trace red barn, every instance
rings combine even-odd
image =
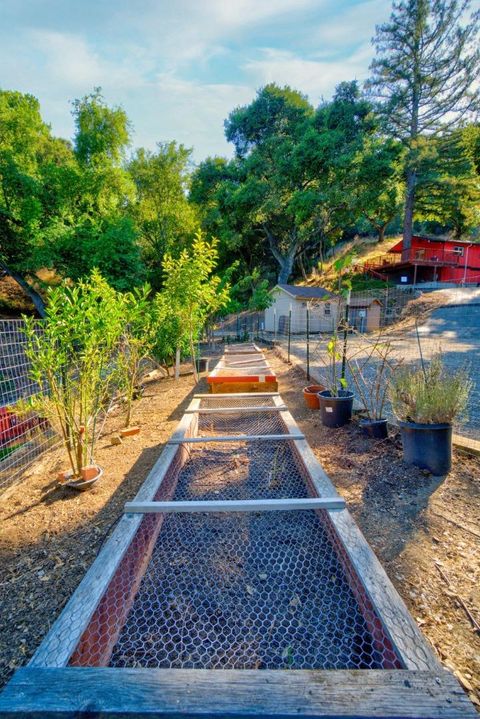
[[[378,278],[385,280],[389,279],[399,284],[415,284],[425,282],[471,283],[480,284],[480,244],[475,242],[423,237],[414,235],[412,239],[411,249],[403,250],[403,240],[392,247],[388,253],[365,263],[363,267],[364,271]]]

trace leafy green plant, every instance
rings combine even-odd
[[[339,391],[347,389],[347,382],[345,378],[341,376],[341,371],[339,371],[338,363],[342,361],[342,352],[343,342],[335,332],[327,342],[326,349],[320,348],[316,353],[325,368],[321,378],[322,382],[330,393],[332,397],[339,397]]]
[[[425,424],[450,423],[465,409],[472,384],[465,368],[453,372],[445,367],[441,356],[437,353],[428,365],[422,362],[414,368],[405,366],[400,368],[392,374],[389,389],[389,395],[394,413],[400,421],[411,422]]]
[[[113,395],[117,356],[120,338],[124,329],[123,305],[118,295],[97,271],[93,271],[88,279],[79,282],[73,287],[63,284],[49,292],[43,331],[39,332],[37,322],[31,318],[25,318],[26,351],[31,367],[31,379],[41,387],[41,392],[24,402],[28,407],[47,419],[62,437],[74,477],[80,477],[82,467],[93,462],[96,441],[100,433],[99,418],[107,409]]]
[[[228,285],[222,287],[220,277],[212,274],[216,266],[218,257],[217,242],[213,240],[209,243],[203,239],[200,231],[196,234],[191,251],[184,249],[176,259],[167,253],[164,260],[164,294],[172,313],[177,316],[182,334],[188,337],[195,381],[199,380],[195,360],[195,341],[199,333],[211,315],[225,305],[228,300],[229,290]],[[181,336],[180,334],[178,346],[180,346]]]
[[[130,426],[134,398],[141,382],[143,369],[145,362],[154,346],[156,326],[155,307],[149,299],[150,291],[150,286],[147,284],[140,288],[137,288],[121,297],[125,327],[122,337],[121,344],[116,363],[119,385],[125,393],[126,410],[125,427]]]

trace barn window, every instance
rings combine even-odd
[[[331,315],[331,303],[327,302],[326,302],[324,306],[324,316]]]
[[[464,254],[464,248],[461,246],[454,246],[453,250],[453,254],[460,256],[463,256]]]

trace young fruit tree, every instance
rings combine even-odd
[[[73,287],[64,284],[49,291],[46,316],[41,328],[33,318],[25,318],[26,352],[31,368],[31,378],[39,386],[39,392],[28,401],[29,407],[48,420],[61,436],[68,458],[73,479],[82,477],[82,468],[94,463],[94,449],[101,427],[100,416],[106,412],[111,401],[116,373],[115,362],[121,336],[124,329],[124,316],[118,294],[102,277],[97,271],[93,271],[88,279],[80,281]]]
[[[387,128],[393,136],[402,141],[407,150],[405,176],[406,186],[403,249],[411,248],[416,190],[426,137],[440,135],[452,130],[480,110],[480,87],[478,82],[480,70],[479,31],[479,17],[477,12],[466,19],[471,0],[394,0],[390,21],[377,27],[374,43],[378,53],[371,66],[372,76],[368,83],[369,88],[381,105]]]
[[[125,428],[129,427],[131,422],[133,402],[139,390],[146,361],[155,344],[156,326],[155,308],[149,298],[151,287],[147,284],[123,295],[119,299],[123,307],[124,329],[121,340],[121,344],[116,364],[117,368],[119,386],[125,394],[126,409]]]
[[[189,346],[192,359],[194,378],[198,382],[198,376],[195,353],[195,341],[209,317],[220,309],[229,301],[229,286],[222,286],[220,277],[212,274],[217,264],[218,254],[216,241],[206,242],[199,231],[196,235],[190,250],[184,249],[176,259],[169,254],[164,257],[164,288],[163,293],[170,306],[172,314],[178,317],[181,330],[188,338]],[[180,335],[178,347],[182,343]]]

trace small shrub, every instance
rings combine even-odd
[[[464,411],[472,385],[466,368],[461,369],[454,372],[445,367],[440,355],[436,355],[427,366],[421,364],[414,368],[405,366],[400,368],[392,375],[389,390],[389,394],[394,413],[400,421],[428,424],[452,423],[455,418]]]

